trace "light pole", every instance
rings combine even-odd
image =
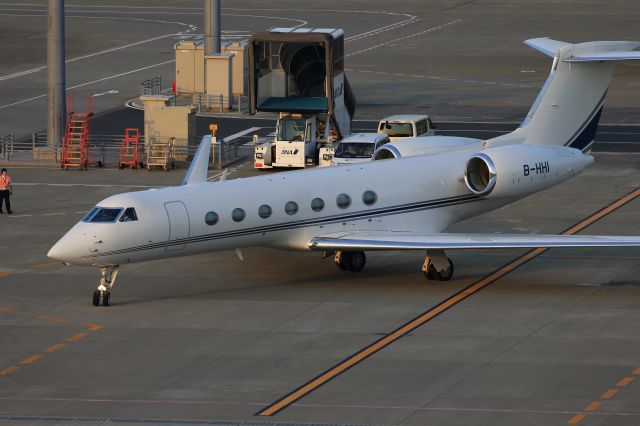
[[[204,0],[204,52],[205,56],[208,56],[221,53],[221,29],[220,0]]]
[[[48,79],[48,109],[47,132],[47,140],[48,146],[54,149],[59,146],[64,130],[66,115],[66,92],[65,69],[65,43],[64,20],[64,0],[48,0],[48,7],[47,59]]]

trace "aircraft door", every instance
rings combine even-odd
[[[177,240],[189,238],[190,229],[188,212],[184,203],[177,201],[173,202],[168,202],[164,204],[167,213],[169,224],[169,232],[168,241],[171,242]],[[186,246],[186,240],[181,244],[175,244],[166,246],[166,251],[176,251],[184,249]]]

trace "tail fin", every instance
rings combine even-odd
[[[545,54],[554,58],[550,74],[543,87],[524,120],[516,131],[487,141],[487,146],[494,146],[518,143],[556,145],[563,145],[587,151],[593,142],[613,70],[613,61],[640,60],[640,51],[633,51],[640,43],[627,41],[598,41],[575,44],[571,44],[546,38],[537,38],[524,41],[527,45]]]

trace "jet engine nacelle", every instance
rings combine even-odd
[[[482,196],[507,197],[533,193],[558,183],[580,172],[588,165],[593,162],[593,157],[587,155],[576,149],[561,146],[520,144],[486,149],[471,156],[466,165],[464,173],[465,184],[471,193]]]
[[[477,139],[459,137],[443,136],[421,136],[392,142],[383,145],[374,152],[373,157],[374,160],[394,159],[419,155],[427,155],[453,151],[473,149],[475,147],[480,148],[485,141]]]

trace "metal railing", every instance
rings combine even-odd
[[[15,148],[16,148],[15,143],[15,134],[9,134],[4,136],[0,137],[0,157],[5,160],[10,161],[10,158],[13,153]]]
[[[160,76],[157,76],[150,79],[144,80],[139,83],[139,91],[140,95],[160,95],[162,90],[161,85],[162,81]]]
[[[47,136],[45,132],[33,132],[31,139],[16,141],[14,134],[0,136],[0,159],[7,161],[31,161],[35,157],[31,154],[38,148],[46,152],[47,144]],[[120,152],[123,135],[101,134],[90,134],[88,144],[95,161],[101,161],[103,166],[118,167],[120,162]],[[221,168],[253,153],[253,147],[248,143],[251,137],[244,137],[227,142],[223,139],[217,141],[213,147],[213,163],[215,167]],[[197,149],[202,136],[201,135],[190,143],[185,139],[174,138],[174,144],[172,148],[171,163],[191,161]],[[48,153],[50,161],[59,163],[59,156],[61,152],[61,146],[57,146]],[[144,135],[140,135],[141,145],[140,158],[146,158],[146,150],[144,144]]]
[[[253,147],[236,141],[227,142],[223,139],[215,142],[213,146],[213,159],[212,161],[215,167],[222,168],[231,163],[233,163],[248,156],[253,154]]]
[[[233,111],[242,112],[243,104],[247,106],[248,97],[240,94],[236,94],[231,97],[226,97],[222,95],[211,95],[204,93],[194,93],[192,103],[198,108],[198,112],[226,112]]]

